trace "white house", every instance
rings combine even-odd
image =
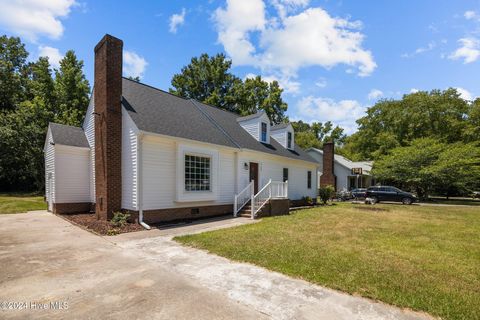
[[[349,190],[357,188],[367,188],[375,184],[375,178],[371,175],[372,161],[352,161],[340,155],[334,153],[334,147],[333,143],[325,143],[323,150],[312,148],[308,149],[307,152],[310,156],[316,160],[318,164],[318,185],[324,185],[329,184],[334,186],[336,191]]]
[[[239,212],[244,205],[253,218],[262,207],[276,201],[285,202],[288,210],[288,199],[295,200],[308,196],[315,199],[317,190],[317,162],[294,143],[294,132],[290,125],[271,127],[269,117],[263,112],[244,117],[192,100],[181,98],[156,88],[122,77],[122,41],[107,34],[95,48],[95,76],[94,91],[82,128],[50,124],[45,144],[46,194],[49,210],[60,213],[94,210],[99,218],[109,219],[115,211],[129,211],[147,223]]]

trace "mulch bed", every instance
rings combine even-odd
[[[100,235],[115,235],[123,233],[139,231],[144,230],[144,228],[138,224],[134,223],[128,223],[123,226],[113,226],[109,221],[101,220],[97,220],[95,214],[89,213],[81,213],[77,214],[63,214],[60,216],[81,227]]]

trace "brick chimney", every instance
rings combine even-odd
[[[96,200],[95,211],[98,219],[111,219],[114,212],[121,209],[122,179],[121,173],[122,123],[121,103],[122,91],[122,54],[123,44],[121,40],[107,34],[100,41],[95,48],[94,96],[95,118],[95,176]]]
[[[320,186],[322,187],[328,185],[332,185],[336,189],[336,177],[334,173],[334,143],[331,141],[324,143],[323,148],[323,170],[322,174],[320,178]]]

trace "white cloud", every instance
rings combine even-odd
[[[301,99],[297,105],[297,117],[302,119],[310,123],[315,121],[318,122],[332,121],[335,125],[339,125],[344,128],[346,133],[350,134],[356,131],[357,126],[355,121],[364,115],[366,107],[361,105],[357,100],[346,100],[336,101],[332,99],[319,97],[308,96]]]
[[[465,100],[470,101],[474,100],[474,98],[472,94],[467,90],[463,88],[459,87],[457,87],[455,88],[460,95],[461,98]]]
[[[448,58],[454,60],[463,59],[464,64],[475,62],[480,56],[480,41],[472,36],[468,38],[463,38],[457,41],[462,45],[460,47],[448,56]]]
[[[478,16],[476,12],[471,10],[467,11],[464,14],[465,19],[469,20],[474,19],[478,19]]]
[[[410,93],[416,93],[420,91],[420,90],[416,88],[412,88],[410,91]]]
[[[182,8],[182,10],[180,14],[172,14],[174,15],[170,16],[169,23],[169,31],[172,33],[176,33],[179,26],[183,25],[185,21],[185,18],[186,12],[185,8]]]
[[[63,34],[64,28],[60,19],[68,16],[72,7],[77,3],[73,0],[0,0],[0,25],[18,35],[23,36],[35,42],[39,35],[45,35],[51,38],[56,39],[60,38]]]
[[[299,93],[301,84],[298,82],[289,77],[284,77],[286,76],[281,75],[278,77],[274,75],[264,75],[266,76],[262,76],[262,80],[269,82],[277,81],[278,82],[280,87],[284,90],[284,93],[295,94]],[[245,77],[245,79],[252,78],[256,78],[254,77],[258,76],[252,73],[248,73]]]
[[[47,46],[39,46],[39,57],[47,57],[49,58],[49,62],[51,66],[58,69],[60,66],[60,60],[62,60],[63,56],[57,48],[55,48]]]
[[[410,53],[405,53],[400,56],[403,58],[411,58],[417,55],[433,50],[436,46],[436,45],[435,41],[430,41],[427,46],[417,48],[414,52]]]
[[[148,65],[147,61],[136,53],[132,51],[128,51],[126,49],[123,53],[123,61],[124,65],[123,67],[123,71],[126,76],[137,77],[137,76],[141,78],[142,78],[147,65]]]
[[[315,85],[320,88],[325,88],[327,85],[327,80],[324,78],[319,78],[317,82],[315,82]]]
[[[372,89],[369,93],[368,95],[368,99],[371,100],[375,100],[383,96],[383,92],[380,90],[376,89]]]
[[[218,40],[232,60],[235,65],[250,65],[265,70],[274,70],[288,76],[295,76],[300,68],[311,66],[321,66],[328,69],[340,64],[344,64],[357,69],[360,76],[369,76],[376,67],[371,52],[362,48],[364,36],[359,30],[361,22],[332,17],[324,10],[320,8],[308,8],[297,14],[290,14],[288,8],[293,7],[297,10],[307,5],[309,1],[274,1],[273,5],[279,10],[279,5],[285,9],[284,13],[277,13],[278,17],[266,19],[266,3],[261,0],[227,0],[227,6],[216,10],[213,16],[218,32]],[[259,40],[257,45],[251,40],[252,36]]]

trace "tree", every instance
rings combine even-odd
[[[50,111],[55,115],[58,113],[56,101],[55,83],[52,77],[52,73],[49,62],[48,57],[40,57],[38,61],[32,64],[31,65],[32,80],[30,86],[31,94],[35,97],[43,100],[45,104],[46,109]]]
[[[26,60],[28,56],[25,46],[21,41],[20,38],[3,36],[0,37],[0,110],[12,110],[16,108],[20,102],[24,100],[27,93],[28,81]]]
[[[234,87],[234,95],[233,99],[238,110],[236,111],[242,115],[253,114],[263,109],[269,117],[272,123],[276,124],[280,123],[286,119],[285,113],[288,106],[283,100],[281,96],[283,89],[281,89],[277,81],[274,81],[269,83],[263,80],[260,75],[253,78],[247,78],[243,83],[238,81]]]
[[[8,112],[4,111],[0,118],[0,148],[2,151],[0,158],[0,180],[3,190],[42,190],[44,185],[44,171],[43,148],[47,126],[53,115],[47,110],[42,99],[37,98],[32,101],[27,101],[20,103],[16,110]]]
[[[236,111],[234,95],[234,86],[239,84],[241,80],[229,72],[232,62],[226,58],[224,54],[218,54],[211,57],[207,54],[202,54],[201,56],[192,58],[190,64],[182,68],[180,73],[173,76],[171,83],[173,87],[169,92],[188,99],[194,99],[230,111]]]
[[[387,184],[392,184],[399,187],[415,191],[422,199],[432,193],[436,193],[448,196],[455,194],[465,194],[469,190],[480,186],[480,148],[477,143],[466,144],[462,142],[451,144],[444,143],[434,138],[422,138],[414,140],[409,146],[395,148],[375,162],[372,171],[377,180]]]
[[[222,53],[211,57],[207,54],[202,54],[201,56],[192,58],[190,64],[182,68],[181,72],[173,76],[171,83],[173,88],[170,88],[170,92],[179,96],[189,99],[194,99],[228,111],[234,112],[240,115],[246,115],[255,113],[260,110],[264,110],[274,124],[279,123],[286,119],[285,113],[287,109],[287,105],[283,100],[281,96],[283,91],[276,80],[270,83],[265,81],[259,76],[252,78],[248,78],[244,81],[234,75],[230,71],[232,62],[226,58]]]
[[[456,89],[451,88],[446,90],[433,90],[429,92],[420,92],[404,95],[401,100],[382,100],[367,110],[367,115],[358,120],[359,130],[345,141],[352,153],[357,154],[359,158],[376,159],[388,153],[388,151],[399,146],[406,146],[416,139],[430,137],[448,143],[463,141],[465,137],[464,132],[465,126],[468,122],[468,116],[473,105],[462,99]]]
[[[55,89],[59,112],[55,120],[60,123],[76,126],[80,126],[89,103],[89,98],[90,88],[83,72],[83,60],[78,60],[73,50],[69,50],[61,61],[59,70],[55,70]]]
[[[295,131],[295,141],[301,148],[306,149],[313,147],[316,148],[321,148],[324,142],[330,141],[334,141],[337,146],[341,146],[345,140],[346,136],[343,132],[344,131],[341,127],[337,126],[333,127],[333,124],[329,121],[325,122],[324,124],[319,122],[314,122],[310,125],[300,120],[292,123],[292,125]]]

